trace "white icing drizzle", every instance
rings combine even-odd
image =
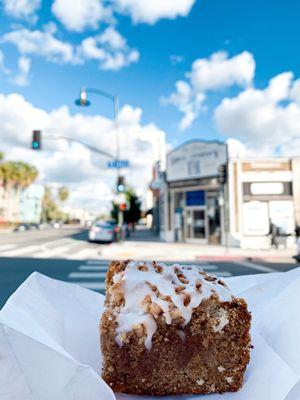
[[[157,325],[154,317],[150,312],[145,312],[143,302],[146,296],[151,297],[151,302],[157,304],[161,309],[167,324],[172,324],[172,316],[170,310],[170,304],[173,303],[183,318],[186,324],[190,321],[192,314],[194,308],[198,307],[201,302],[216,294],[221,302],[228,302],[232,301],[232,295],[229,289],[215,281],[209,281],[204,278],[207,276],[199,266],[191,265],[180,265],[176,264],[169,267],[161,263],[157,263],[161,272],[157,272],[153,263],[135,262],[129,262],[125,270],[117,274],[113,278],[113,283],[121,282],[124,293],[125,305],[116,311],[116,321],[118,325],[116,329],[116,342],[122,346],[122,336],[126,333],[132,330],[135,325],[142,324],[146,330],[145,347],[150,351],[152,343],[152,337],[157,329]],[[177,275],[176,270],[184,275],[185,283],[182,282]],[[149,283],[157,288],[160,297],[151,288]],[[184,299],[188,294],[190,301],[185,306]],[[178,287],[184,287],[182,293],[174,291]],[[169,296],[170,301],[159,298]],[[224,325],[221,321],[219,325]]]

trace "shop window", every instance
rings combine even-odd
[[[203,190],[199,190],[195,191],[190,191],[186,192],[186,206],[201,206],[205,205],[205,191]]]

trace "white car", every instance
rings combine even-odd
[[[106,222],[98,222],[93,224],[89,231],[89,241],[92,242],[111,242],[114,240],[115,234],[114,225],[111,224]]]

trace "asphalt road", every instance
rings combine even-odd
[[[50,277],[61,280],[78,284],[90,289],[104,292],[104,283],[106,270],[110,260],[101,259],[101,249],[106,245],[89,243],[87,239],[87,231],[76,228],[66,229],[0,234],[0,309],[4,305],[7,299],[32,272],[37,271]],[[278,271],[287,271],[297,266],[293,263],[265,263],[260,261],[259,265],[249,261],[227,261],[219,261],[207,262],[203,265],[205,270],[219,276],[228,277],[236,275],[246,275],[256,273],[264,273]]]

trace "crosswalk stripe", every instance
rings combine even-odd
[[[106,286],[105,283],[106,282],[80,282],[79,285],[84,287],[88,289],[95,290],[104,290]]]
[[[33,253],[40,248],[38,245],[33,245],[29,246],[6,251],[2,252],[1,255],[7,257],[11,257],[23,255],[29,253]]]
[[[270,267],[254,263],[245,261],[237,261],[239,262],[234,262],[235,264],[244,266],[248,268],[253,269],[257,271],[266,272],[277,272],[279,271],[275,269]]]
[[[101,279],[105,278],[106,274],[106,272],[72,272],[67,276],[71,279]]]
[[[87,259],[86,264],[92,265],[97,264],[102,265],[104,264],[102,263],[107,264],[107,261],[98,259],[94,260],[88,260]]]
[[[84,248],[77,252],[67,256],[66,258],[69,259],[74,259],[83,260],[89,257],[92,258],[97,257],[98,255],[98,250],[89,248]]]
[[[204,270],[205,271],[214,271],[218,270],[218,266],[212,265],[200,265]]]
[[[108,265],[80,265],[79,268],[80,271],[106,271],[108,269]]]
[[[73,243],[73,244],[66,245],[54,248],[50,248],[50,249],[46,247],[41,251],[34,254],[33,257],[36,258],[48,258],[62,254],[66,253],[72,249],[74,247],[79,245],[77,243]]]
[[[5,245],[1,245],[0,248],[0,253],[1,251],[10,250],[15,248],[18,246],[15,244],[3,244]]]
[[[227,271],[218,271],[213,273],[215,274],[215,275],[219,277],[228,277],[232,276],[232,273],[231,273]]]

